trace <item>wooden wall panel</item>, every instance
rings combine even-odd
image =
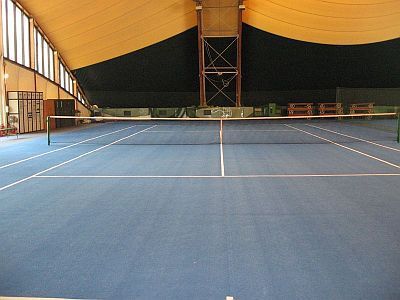
[[[20,66],[9,61],[5,61],[5,73],[9,76],[6,82],[6,87],[7,91],[35,91],[34,71]]]

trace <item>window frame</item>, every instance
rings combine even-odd
[[[17,64],[30,69],[57,84],[68,93],[76,99],[79,95],[79,101],[86,107],[90,107],[90,104],[72,73],[50,41],[40,27],[31,16],[19,3],[14,0],[1,0],[0,5],[2,5],[2,13],[0,16],[2,18],[3,50],[3,54],[4,58]],[[58,82],[56,82],[56,63],[59,62],[59,67]],[[76,82],[76,92],[74,89]],[[58,61],[56,55],[58,55]]]
[[[53,82],[55,81],[55,67],[54,56],[55,50],[52,45],[47,38],[43,33],[38,26],[34,25],[34,40],[35,62],[35,69],[37,72]]]
[[[20,65],[30,68],[31,49],[30,40],[30,30],[29,21],[30,17],[23,7],[13,0],[2,0],[1,4],[2,6],[2,12],[1,16],[2,20],[3,48],[3,54],[5,58]]]

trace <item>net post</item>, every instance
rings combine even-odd
[[[400,143],[400,111],[397,115],[397,142]]]
[[[47,138],[47,144],[50,145],[50,126],[51,128],[50,123],[50,116],[47,116],[46,118],[46,122]]]

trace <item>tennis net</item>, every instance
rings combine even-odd
[[[370,141],[380,141],[395,142],[399,140],[399,115],[391,113],[383,114],[364,114],[342,115],[274,117],[240,118],[149,118],[101,117],[80,117],[54,116],[48,117],[48,143],[108,144],[119,145],[180,145],[227,144],[305,144],[340,143],[350,143]],[[57,121],[68,120],[71,126],[67,128],[50,129]]]

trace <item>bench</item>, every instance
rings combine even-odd
[[[0,127],[0,137],[12,135],[16,135],[18,136],[17,128],[13,127]]]

